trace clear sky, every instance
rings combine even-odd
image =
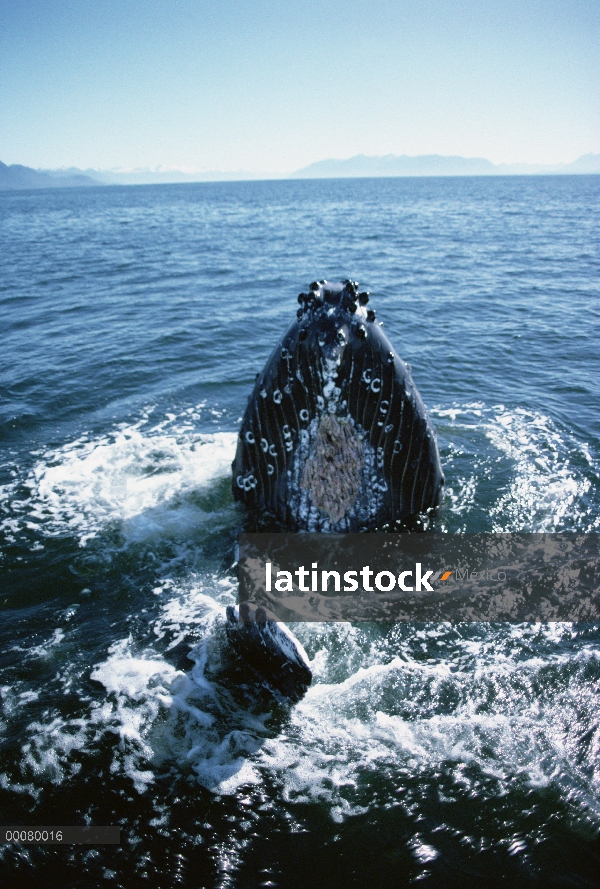
[[[286,173],[327,157],[345,158],[357,154],[455,154],[486,157],[494,162],[559,163],[600,149],[600,0],[0,0],[0,161],[37,167],[176,168],[192,172],[214,170]]]

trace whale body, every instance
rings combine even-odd
[[[291,530],[346,532],[383,529],[400,529],[435,508],[441,500],[444,481],[435,432],[409,370],[385,335],[372,309],[367,309],[368,293],[360,293],[356,282],[331,283],[324,281],[313,283],[309,292],[300,294],[297,317],[280,340],[257,379],[244,415],[232,468],[234,497],[249,507],[266,511]]]

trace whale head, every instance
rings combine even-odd
[[[284,526],[294,530],[351,531],[401,527],[436,507],[444,486],[435,433],[408,369],[390,344],[369,305],[369,294],[361,291],[355,281],[340,282],[317,281],[298,297],[297,315],[258,376],[242,422],[233,469],[233,491],[236,499],[274,515]]]

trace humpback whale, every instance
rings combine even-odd
[[[440,504],[444,482],[435,432],[410,372],[385,335],[373,309],[368,307],[369,293],[359,291],[358,283],[349,280],[337,283],[313,282],[308,293],[300,293],[297,317],[280,340],[257,379],[244,414],[233,464],[233,492],[235,499],[274,516],[284,527],[297,531],[353,532],[375,530],[401,530]]]

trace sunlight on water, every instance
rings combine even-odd
[[[597,625],[299,624],[292,627],[310,657],[314,679],[305,697],[293,706],[236,657],[226,642],[223,616],[237,594],[233,548],[242,517],[231,496],[231,467],[243,405],[260,368],[296,310],[295,296],[315,277],[354,276],[369,290],[392,342],[408,360],[437,430],[447,486],[435,527],[447,533],[598,530],[600,523],[600,431],[597,420],[597,230],[595,190],[565,181],[557,184],[506,182],[245,183],[206,187],[100,190],[94,195],[14,195],[0,213],[22,263],[7,262],[1,299],[7,330],[0,422],[0,495],[2,652],[0,669],[0,796],[11,823],[50,823],[59,811],[71,823],[120,823],[125,839],[117,852],[73,849],[68,867],[91,874],[90,884],[138,885],[299,886],[347,862],[343,885],[403,885],[432,876],[436,886],[482,884],[496,871],[508,886],[569,879],[582,886],[594,886],[593,839],[600,829],[600,642]],[[1,849],[0,859],[14,877],[65,862],[58,851]],[[39,277],[39,249],[51,258],[61,236],[62,266]],[[128,218],[130,264],[123,264],[121,218]],[[364,251],[367,230],[375,248]]]

